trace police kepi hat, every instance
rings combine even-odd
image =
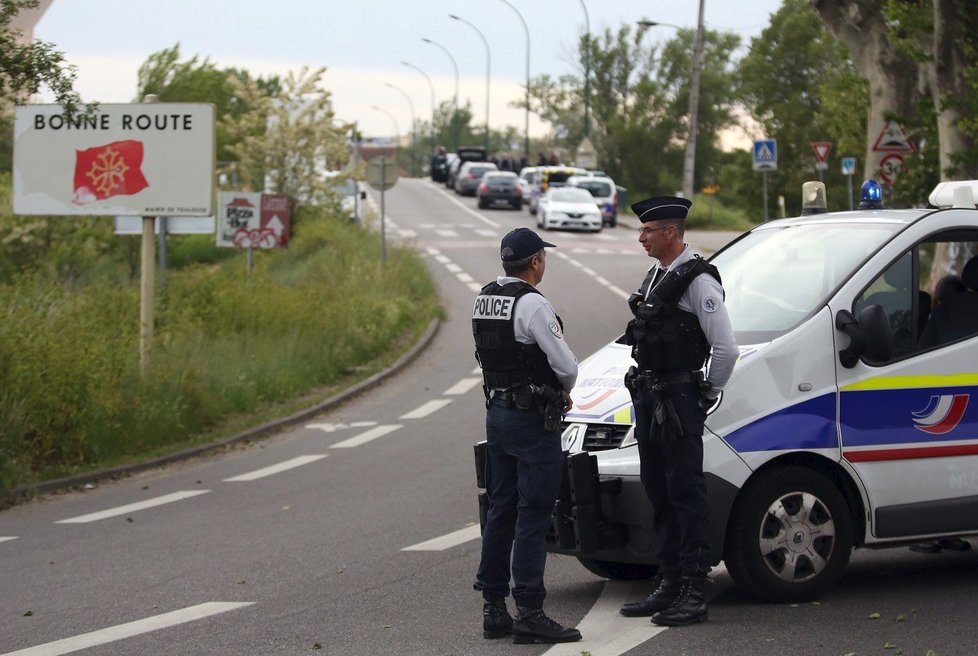
[[[504,236],[501,242],[500,253],[502,262],[515,262],[529,257],[537,253],[545,247],[555,247],[555,245],[544,241],[539,235],[529,228],[522,227],[513,230]]]
[[[641,223],[645,222],[672,219],[685,220],[692,203],[686,198],[670,196],[657,196],[634,203],[630,207]]]

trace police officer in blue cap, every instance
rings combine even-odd
[[[483,594],[483,637],[499,638],[512,634],[514,643],[555,643],[581,640],[578,629],[564,627],[547,616],[542,609],[545,596],[544,573],[546,558],[545,538],[561,484],[564,458],[559,437],[561,415],[571,408],[570,392],[578,376],[577,360],[563,338],[562,323],[545,297],[536,289],[545,272],[546,247],[554,247],[528,228],[519,228],[508,233],[501,242],[501,259],[505,275],[484,287],[475,301],[472,322],[478,360],[482,369],[487,402],[487,460],[485,478],[489,505],[483,533],[481,560],[474,587]],[[517,616],[514,622],[506,607],[505,598],[510,592],[511,572]]]
[[[658,570],[651,593],[644,601],[623,605],[621,613],[627,616],[651,616],[654,624],[679,627],[708,619],[704,586],[712,562],[709,541],[709,513],[703,468],[703,434],[706,411],[714,402],[731,374],[739,353],[724,303],[724,292],[717,269],[693,253],[684,241],[685,221],[692,202],[680,197],[654,197],[631,205],[641,224],[639,241],[655,262],[637,291],[627,301],[634,316],[619,342],[631,345],[636,365],[626,374],[625,383],[631,392],[635,411],[635,433],[641,461],[641,480],[654,509],[654,526],[659,539]],[[706,376],[702,371],[708,359],[710,364]]]

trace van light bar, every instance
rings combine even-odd
[[[964,181],[948,181],[937,184],[927,199],[931,205],[942,208],[950,207],[975,209],[978,196],[978,180],[968,180]]]

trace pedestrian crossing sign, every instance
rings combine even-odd
[[[766,171],[777,170],[777,144],[775,139],[762,139],[753,141],[753,171]]]

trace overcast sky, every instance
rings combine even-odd
[[[526,74],[526,35],[517,13],[502,0],[129,0],[55,0],[35,28],[35,37],[55,44],[78,69],[77,88],[85,101],[133,102],[136,92],[138,68],[150,54],[179,43],[184,59],[197,54],[219,65],[245,68],[256,76],[300,70],[303,65],[328,67],[322,83],[331,93],[338,118],[358,122],[365,135],[391,135],[395,129],[391,114],[403,132],[411,126],[411,110],[406,96],[386,84],[395,85],[412,100],[418,120],[431,118],[431,87],[438,103],[451,99],[456,84],[451,55],[459,68],[459,103],[471,102],[476,124],[484,122],[486,101],[486,48],[475,28],[448,17],[451,12],[475,25],[488,42],[491,57],[490,122],[494,128],[510,124],[522,130],[524,113],[507,105],[521,96]],[[573,72],[575,43],[586,28],[582,0],[509,0],[526,21],[530,36],[530,76]],[[685,27],[696,27],[698,0],[583,0],[589,14],[592,34],[644,18]],[[762,31],[782,0],[706,0],[705,25],[741,34],[744,46]],[[645,39],[662,43],[675,33],[669,26],[650,29]],[[548,129],[531,116],[530,133],[538,136]],[[430,86],[422,73],[399,62],[411,62],[432,80]],[[425,36],[446,49],[422,42]]]

